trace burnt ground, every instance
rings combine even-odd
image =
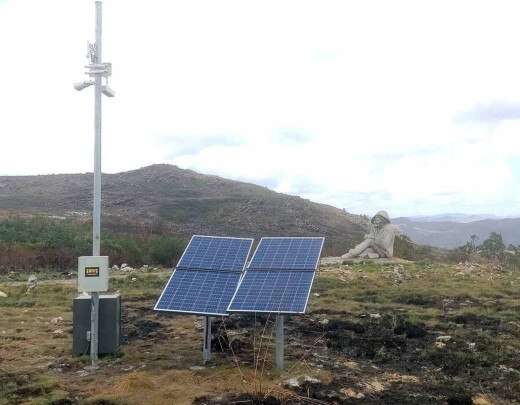
[[[518,291],[520,274],[485,271],[467,274],[452,266],[415,264],[403,266],[382,266],[359,265],[323,269],[314,286],[307,315],[286,317],[286,369],[280,374],[273,366],[274,316],[237,315],[214,320],[213,361],[205,366],[201,361],[201,317],[157,313],[150,310],[169,274],[130,275],[112,283],[123,295],[123,342],[120,355],[102,357],[97,373],[88,370],[88,358],[70,356],[71,330],[70,302],[75,293],[72,287],[62,283],[41,285],[33,295],[26,295],[19,286],[0,285],[0,289],[10,294],[8,300],[0,302],[0,404],[42,403],[55,404],[161,404],[165,403],[228,404],[358,404],[453,404],[520,403],[520,298]],[[51,323],[55,316],[63,316],[63,322]]]
[[[492,335],[511,331],[505,326],[485,318],[479,320],[477,327],[488,333],[478,336],[471,333],[472,326],[462,322],[456,326],[460,330],[456,338],[452,337],[443,348],[436,348],[437,338],[451,331],[440,326],[430,327],[423,323],[412,323],[405,315],[383,314],[375,319],[368,314],[323,313],[315,311],[308,315],[290,317],[286,322],[286,331],[288,352],[286,358],[290,364],[302,366],[311,376],[315,370],[331,372],[326,381],[308,379],[292,390],[300,396],[337,404],[360,403],[374,404],[435,403],[462,404],[473,403],[472,398],[482,392],[501,393],[493,401],[515,402],[520,396],[520,385],[517,380],[518,374],[508,376],[497,363],[508,363],[518,369],[520,362],[496,351]],[[245,364],[255,364],[250,343],[253,338],[251,331],[255,323],[252,316],[235,315],[223,321],[213,342],[213,350],[222,351],[228,356]],[[273,323],[273,319],[263,316],[256,318],[257,334],[265,324]],[[231,403],[239,398],[229,397],[220,401],[204,403]],[[345,387],[352,387],[353,397],[344,396]],[[266,340],[272,339],[273,324],[268,327]],[[271,357],[266,360],[268,369],[272,367]],[[283,403],[269,399],[264,403]],[[468,338],[476,346],[470,348]]]

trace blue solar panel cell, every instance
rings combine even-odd
[[[228,308],[228,312],[266,312],[289,313],[304,313],[306,308],[315,273],[325,238],[317,237],[308,238],[262,238]]]
[[[205,315],[227,315],[226,310],[236,289],[249,254],[252,245],[253,239],[204,236],[193,236],[155,306],[154,310],[189,313]]]
[[[294,313],[301,313],[305,312],[310,290],[314,276],[314,272],[306,271],[262,270],[248,271],[244,277],[229,307],[229,311],[248,312],[271,312]]]
[[[192,237],[190,242],[179,262],[176,268],[193,269],[216,270],[235,271],[242,271],[250,250],[252,243],[252,239],[203,236],[196,235]]]
[[[317,267],[318,262],[324,240],[324,238],[317,237],[315,238],[263,238],[258,246],[256,251],[247,270],[263,269],[304,270],[314,271]]]
[[[176,270],[170,279],[163,293],[157,303],[155,309],[176,312],[182,312],[198,314],[227,315],[226,310],[235,291],[240,278],[240,272],[224,272],[208,271]]]

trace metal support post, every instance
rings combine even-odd
[[[211,327],[211,317],[205,315],[204,320],[204,331],[203,354],[203,362],[206,363],[210,360],[211,360],[211,342],[212,338]]]
[[[277,314],[276,319],[276,368],[279,370],[283,370],[284,366],[284,315],[281,314]]]
[[[98,326],[99,304],[99,293],[95,292],[91,292],[91,322],[90,345],[90,351],[91,363],[92,367],[96,366],[96,362],[98,359]]]
[[[92,256],[100,256],[101,201],[101,147],[102,93],[109,97],[114,97],[115,93],[108,85],[108,78],[111,74],[111,63],[102,63],[102,1],[96,0],[95,5],[96,13],[95,44],[88,44],[88,56],[90,59],[90,64],[86,66],[89,80],[73,84],[76,90],[80,91],[94,84],[94,129],[95,133],[94,154],[93,209],[93,214],[92,218],[93,226]],[[98,356],[98,329],[99,307],[99,294],[96,292],[91,292],[91,329],[90,333],[91,355],[92,366],[94,367]],[[107,81],[104,85],[102,82],[103,78]]]
[[[95,75],[95,98],[94,102],[95,114],[95,121],[94,125],[95,133],[94,162],[94,185],[93,192],[94,196],[93,207],[93,256],[100,256],[100,233],[101,211],[101,118],[102,120],[101,112],[102,102],[101,98],[102,94],[102,79],[101,75]],[[101,1],[96,1],[96,34],[95,53],[93,57],[93,63],[100,64],[102,60],[102,5]]]
[[[101,76],[95,76],[95,88],[94,107],[95,111],[94,124],[95,135],[94,156],[94,180],[93,193],[94,197],[93,206],[93,256],[100,256],[100,232],[101,210],[101,97],[102,93],[101,84]],[[91,296],[92,303],[91,308],[91,346],[90,355],[93,368],[98,358],[98,336],[99,314],[99,293],[92,291]],[[101,39],[102,33],[102,5],[101,1],[95,1],[96,11],[96,41],[95,48],[94,63],[100,63],[102,59],[102,43]]]

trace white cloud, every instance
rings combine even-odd
[[[520,28],[517,22],[520,4],[513,1],[414,2],[272,1],[137,1],[105,0],[104,60],[114,62],[112,85],[118,97],[104,101],[104,170],[114,172],[165,161],[208,173],[265,184],[280,190],[368,214],[385,207],[394,215],[451,211],[520,213],[518,181],[520,166],[510,163],[520,158],[519,122],[510,107],[520,103],[520,56],[516,51]],[[89,89],[78,95],[70,84],[82,77],[86,40],[93,35],[93,1],[16,0],[3,3],[0,9],[0,45],[4,57],[0,69],[3,80],[0,99],[2,144],[0,166],[1,174],[24,174],[91,171],[92,133],[92,95]],[[482,106],[494,106],[489,121]]]

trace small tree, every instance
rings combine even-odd
[[[481,253],[484,257],[496,259],[501,259],[504,254],[505,246],[502,237],[501,233],[492,232],[486,240],[480,245],[479,249]]]
[[[479,238],[476,234],[472,234],[470,237],[470,242],[472,250],[472,252],[475,252],[477,247],[477,242]]]

